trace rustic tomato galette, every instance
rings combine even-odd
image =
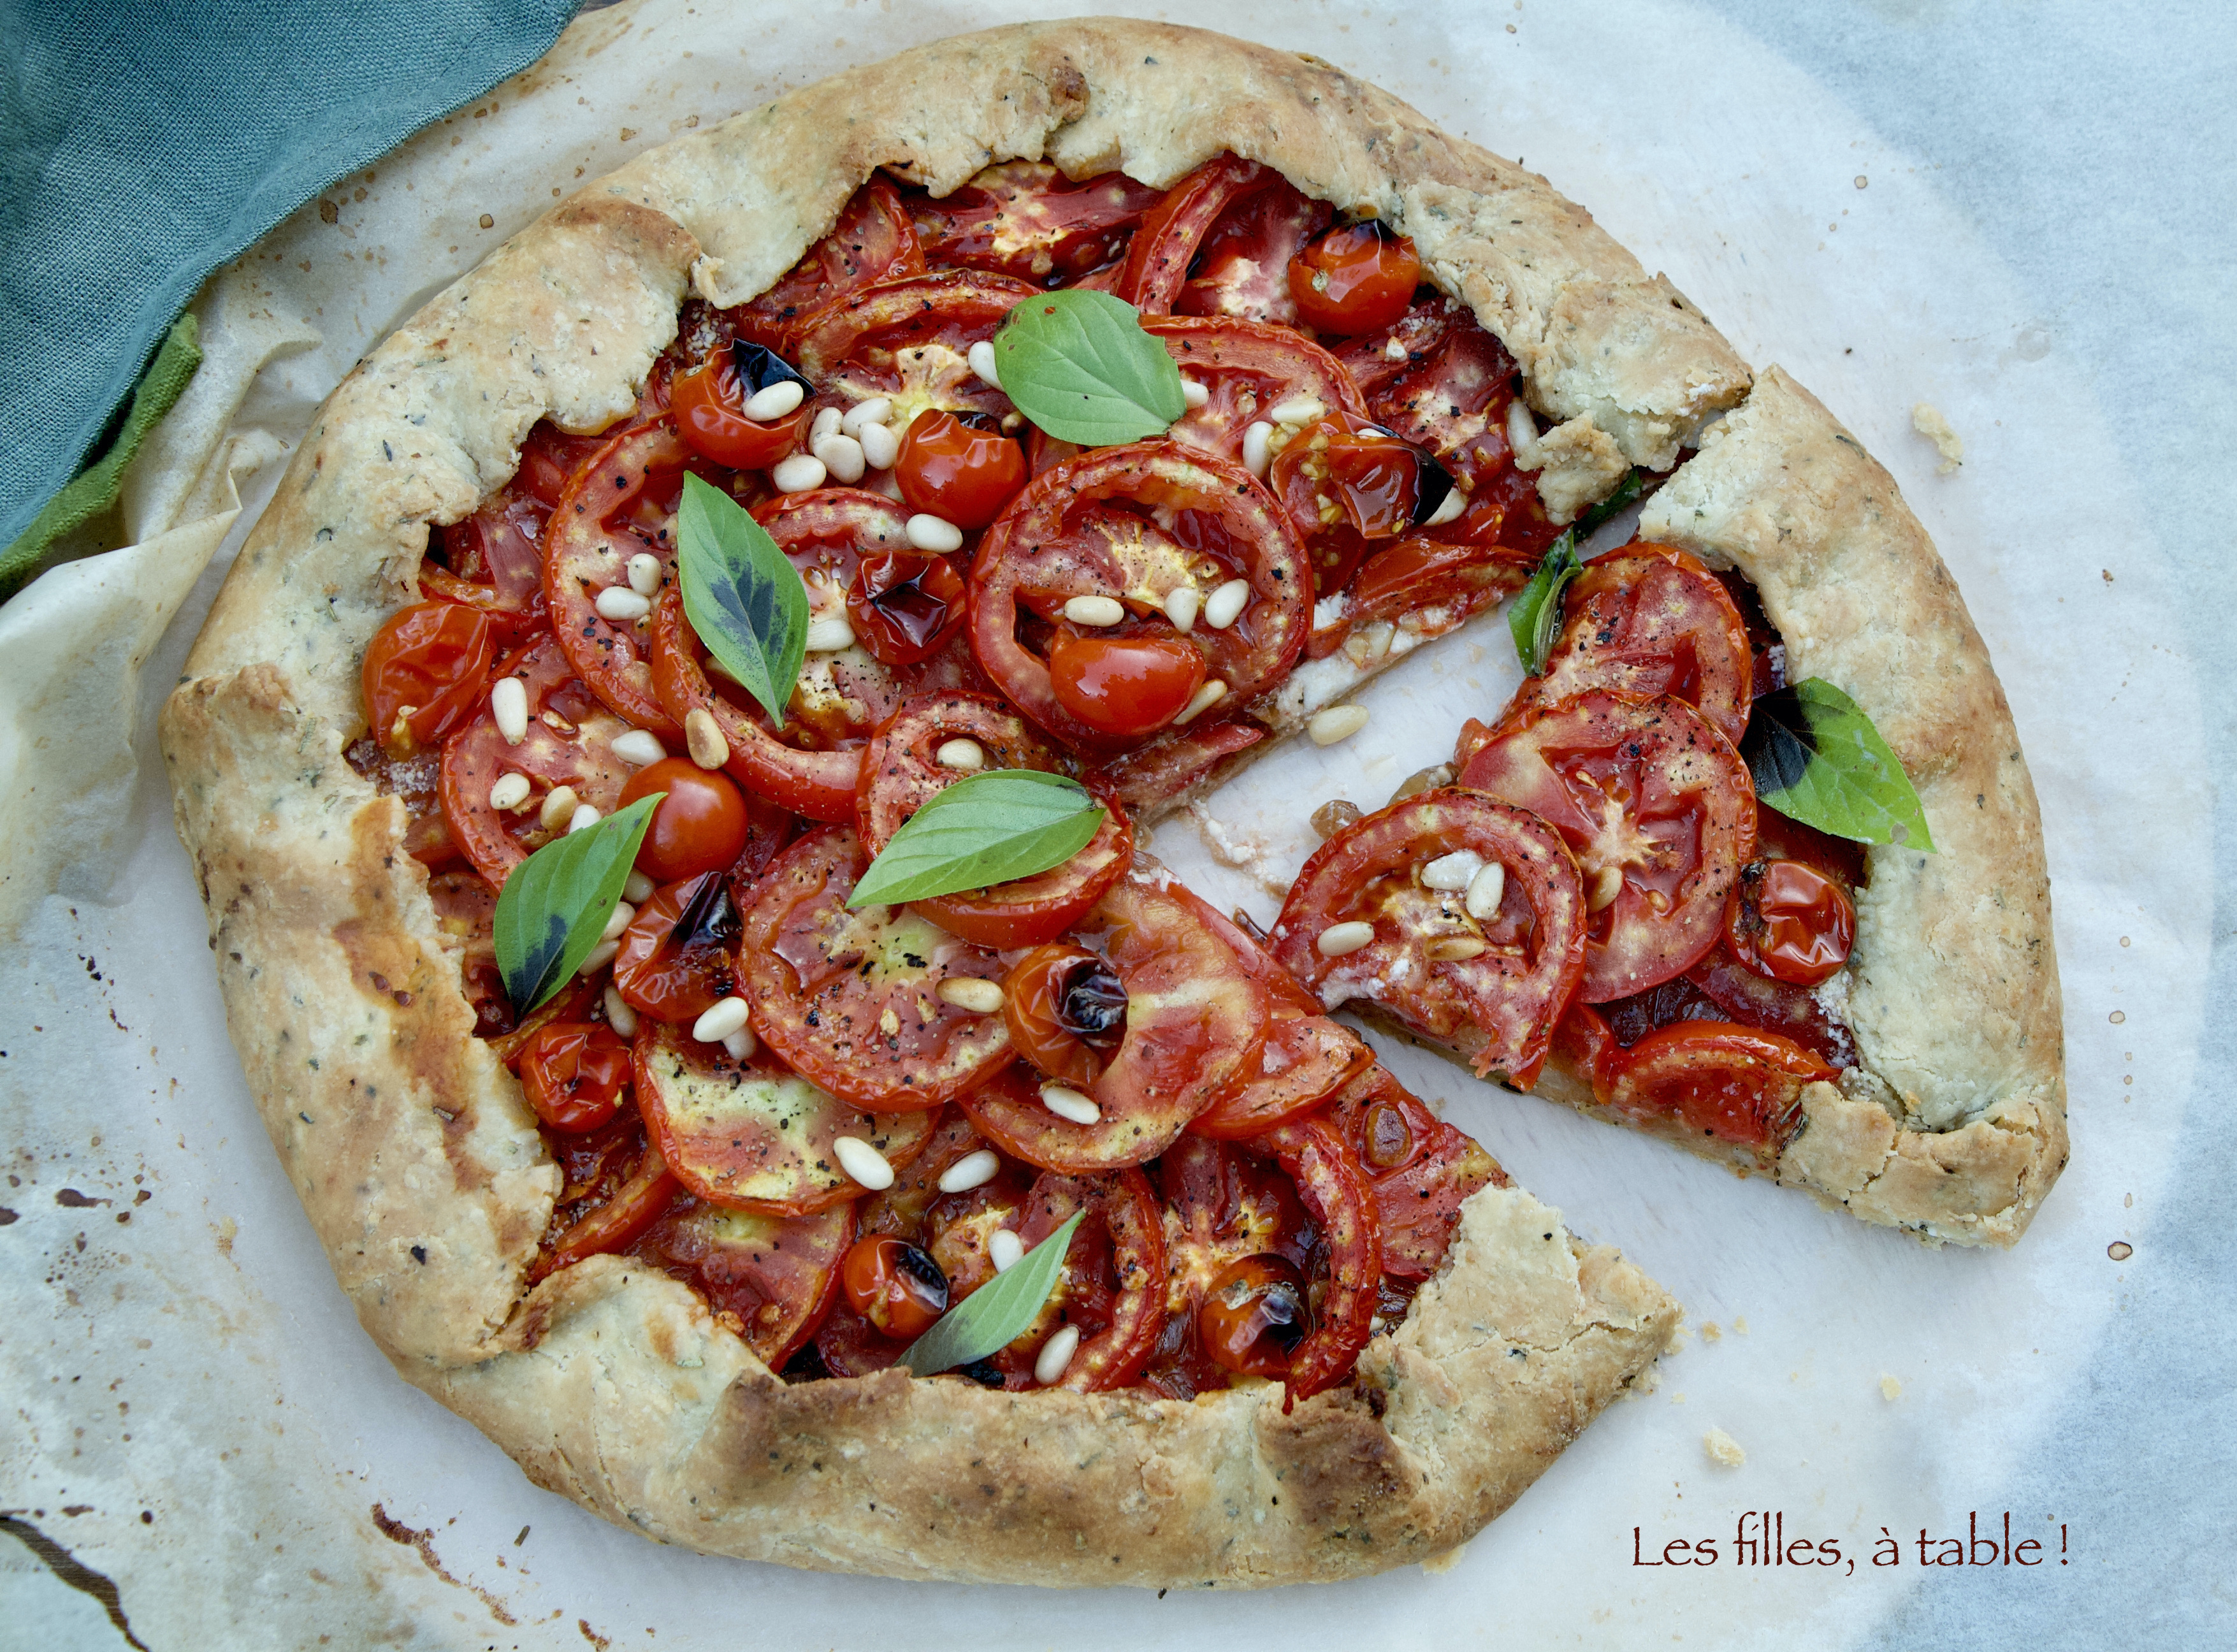
[[[1165,26],[1093,21],[964,36],[835,78],[645,155],[525,230],[379,346],[330,399],[239,560],[164,718],[181,833],[199,866],[234,1037],[270,1132],[360,1318],[404,1375],[485,1430],[539,1483],[669,1542],[796,1565],[993,1582],[1260,1584],[1362,1574],[1448,1551],[1501,1511],[1665,1344],[1676,1308],[1614,1252],[1583,1246],[1330,1015],[1349,1003],[1495,1073],[1801,1181],[1871,1217],[1967,1241],[2014,1238],[2062,1159],[2055,979],[2032,797],[1994,677],[1940,563],[1881,472],[1775,369],[1756,380],[1701,317],[1543,184],[1320,63]],[[1359,738],[1365,679],[1516,591],[1526,686],[1436,776],[1373,816],[1339,805],[1270,935],[1209,908],[1137,845],[1137,832],[1295,734]],[[1579,535],[1646,494],[1640,540],[1580,565]]]

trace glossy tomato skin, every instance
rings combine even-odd
[[[1154,634],[1117,637],[1067,631],[1058,633],[1048,655],[1048,671],[1053,694],[1066,712],[1097,732],[1125,739],[1139,739],[1171,724],[1186,707],[1205,678],[1204,657],[1178,638]]]
[[[416,604],[396,613],[378,630],[368,646],[362,671],[362,686],[374,737],[389,748],[432,745],[475,712],[489,674],[493,651],[491,620],[480,611],[445,601]]]
[[[983,527],[993,521],[1028,479],[1025,451],[1017,440],[942,408],[927,407],[915,414],[902,439],[892,473],[902,496],[914,510],[938,516],[967,531]]]
[[[593,1196],[573,1206],[581,1212],[563,1226],[558,1226],[558,1209],[555,1209],[555,1226],[531,1276],[533,1281],[593,1255],[621,1252],[635,1243],[666,1213],[683,1190],[668,1171],[657,1147],[645,1141],[632,1167],[601,1180],[604,1184],[590,1191]]]
[[[1772,1161],[1800,1121],[1799,1094],[1807,1083],[1833,1080],[1836,1070],[1812,1053],[1777,1034],[1730,1023],[1686,1021],[1661,1028],[1638,1041],[1614,1062],[1608,1104],[1613,1112],[1650,1127],[1723,1140],[1752,1151],[1762,1163]]]
[[[1328,1120],[1315,1116],[1283,1125],[1260,1140],[1262,1147],[1274,1155],[1291,1176],[1326,1247],[1328,1272],[1315,1327],[1293,1351],[1285,1376],[1284,1409],[1333,1385],[1352,1371],[1370,1335],[1384,1264],[1380,1222],[1366,1178],[1343,1137]]]
[[[967,591],[962,576],[945,556],[899,552],[864,558],[858,565],[846,598],[848,619],[859,643],[880,663],[892,667],[915,664],[938,653],[957,635],[967,614]]]
[[[713,463],[739,470],[761,470],[774,465],[802,446],[811,413],[805,405],[788,417],[763,424],[749,419],[744,409],[745,396],[733,357],[729,350],[720,350],[695,367],[676,374],[671,384],[671,407],[677,433],[692,451]]]
[[[555,1131],[577,1133],[600,1128],[616,1117],[630,1074],[630,1047],[604,1023],[552,1022],[537,1029],[519,1052],[519,1072],[525,1094],[542,1122]]]
[[[1464,1199],[1486,1185],[1506,1186],[1509,1179],[1492,1156],[1466,1133],[1441,1120],[1377,1063],[1350,1085],[1329,1109],[1329,1121],[1348,1141],[1365,1178],[1378,1215],[1385,1277],[1417,1281],[1432,1278],[1442,1265]]]
[[[1038,947],[1013,966],[1004,981],[1005,1008],[1013,1047],[1044,1076],[1075,1087],[1092,1086],[1124,1034],[1128,994],[1123,983],[1103,956],[1076,945],[1059,942]]]
[[[1271,1378],[1287,1375],[1295,1351],[1311,1328],[1303,1277],[1295,1265],[1280,1257],[1264,1253],[1245,1257],[1232,1264],[1214,1281],[1198,1312],[1198,1342],[1214,1362],[1229,1371]]]
[[[747,845],[749,823],[746,803],[737,786],[721,772],[700,769],[688,758],[670,757],[639,769],[623,789],[617,807],[624,808],[656,793],[665,794],[657,807],[637,856],[637,867],[657,882],[669,883],[731,866]]]
[[[665,1022],[688,1025],[719,1000],[737,992],[739,983],[736,948],[740,920],[720,875],[710,872],[661,888],[641,906],[623,935],[613,963],[613,984],[624,1000],[641,1014]]]
[[[1727,935],[1733,952],[1749,967],[1776,980],[1801,987],[1813,987],[1831,977],[1846,961],[1854,937],[1855,906],[1838,880],[1800,860],[1778,859],[1752,863],[1744,869],[1740,885],[1727,916]]]
[[[883,1335],[905,1343],[921,1336],[948,1309],[950,1294],[948,1280],[931,1255],[894,1235],[871,1235],[857,1239],[847,1252],[841,1269],[841,1289],[848,1305]]]
[[[1405,314],[1422,278],[1420,261],[1410,238],[1393,235],[1377,219],[1330,230],[1289,262],[1289,287],[1303,322],[1322,332],[1353,335],[1392,325]]]

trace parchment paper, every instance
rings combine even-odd
[[[316,405],[371,342],[538,211],[647,144],[848,64],[968,27],[1079,8],[1005,4],[707,7],[649,0],[584,16],[549,59],[286,223],[198,300],[212,362],[135,485],[139,547],[49,575],[0,618],[0,676],[10,714],[0,920],[23,919],[0,975],[0,1101],[10,1184],[1,1193],[0,1507],[49,1550],[0,1543],[0,1645],[122,1645],[99,1589],[145,1646],[1138,1646],[1144,1642],[1271,1649],[1408,1643],[1837,1645],[1860,1642],[1930,1577],[1943,1537],[2036,1538],[2041,1570],[2011,1583],[2084,1604],[2155,1586],[2111,1567],[2093,1511],[2007,1495],[2023,1470],[2089,1441],[2047,1437],[2127,1304],[2197,1083],[2213,855],[2198,675],[2177,645],[2171,572],[2151,545],[2110,530],[2147,514],[2108,422],[2125,414],[1911,155],[1879,137],[1825,88],[1711,13],[1683,3],[1232,7],[1196,21],[1323,55],[1544,174],[1704,307],[1748,358],[1795,372],[1891,466],[1955,571],[2008,690],[2043,805],[2066,996],[2075,1160],[2016,1254],[1935,1252],[1401,1050],[1390,1061],[1589,1238],[1620,1244],[1688,1305],[1692,1332],[1651,1391],[1615,1406],[1449,1569],[1264,1596],[1055,1595],[815,1576],[661,1549],[531,1488],[493,1446],[395,1378],[355,1325],[267,1145],[226,1038],[199,903],[151,746],[152,719],[228,558]],[[1396,670],[1363,696],[1374,721],[1349,743],[1276,757],[1154,846],[1207,895],[1266,915],[1309,845],[1303,809],[1332,795],[1372,807],[1514,686],[1514,658],[1497,617]],[[1735,1527],[1750,1510],[1840,1551],[1842,1565],[1738,1565]],[[1925,400],[1963,438],[1964,467],[1945,478],[1910,419]],[[1706,1538],[1716,1564],[1652,1567],[1672,1540]],[[1711,1428],[1745,1450],[1736,1469],[1704,1452]],[[1884,1528],[1901,1564],[1871,1563]]]

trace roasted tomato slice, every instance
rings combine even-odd
[[[1302,426],[1277,426],[1274,436],[1283,443],[1268,468],[1267,486],[1281,500],[1310,550],[1316,596],[1325,598],[1343,591],[1372,548],[1409,532],[1417,517],[1429,514],[1449,481],[1422,450],[1361,418],[1334,410]]]
[[[1187,645],[1203,659],[1206,683],[1224,685],[1223,704],[1240,704],[1284,674],[1301,653],[1310,614],[1310,576],[1294,529],[1277,506],[1241,466],[1169,442],[1155,441],[1099,451],[1037,477],[983,537],[972,578],[971,644],[979,664],[1025,716],[1065,743],[1106,750],[1125,743],[1067,710],[1052,677],[1051,661],[1061,645],[1092,638],[1107,646],[1138,638]],[[1221,587],[1239,581],[1248,585],[1245,607],[1226,625],[1217,629],[1184,605],[1191,600],[1199,611]],[[1066,604],[1081,597],[1115,599],[1125,615],[1115,626],[1086,626],[1066,615]],[[1182,591],[1186,631],[1173,624],[1168,606]]]
[[[1736,746],[1746,725],[1752,701],[1752,657],[1744,620],[1722,584],[1694,556],[1674,547],[1637,542],[1590,561],[1565,593],[1562,629],[1542,675],[1528,680],[1510,704],[1508,718],[1598,689],[1642,697],[1667,694],[1693,706]]]
[[[762,1055],[736,1061],[720,1046],[699,1043],[680,1029],[648,1019],[635,1041],[634,1061],[639,1111],[671,1171],[689,1192],[716,1205],[791,1215],[806,1214],[856,1197],[865,1191],[841,1169],[831,1144],[841,1135],[864,1141],[894,1164],[904,1166],[928,1142],[937,1121],[937,1112],[868,1113],[850,1107]]]
[[[610,750],[610,742],[630,726],[597,701],[577,679],[557,641],[547,634],[498,664],[492,680],[517,676],[525,685],[529,715],[526,732],[517,744],[505,740],[485,701],[477,717],[445,742],[439,796],[452,836],[482,876],[500,888],[511,868],[566,828],[564,822],[550,830],[539,824],[543,800],[563,785],[604,814],[610,812],[633,770]],[[530,795],[518,809],[500,813],[489,803],[492,787],[507,772],[525,776],[531,783]]]
[[[1006,395],[980,380],[967,364],[969,346],[990,339],[1012,307],[1039,292],[1035,287],[994,274],[949,273],[888,281],[845,295],[812,318],[799,332],[798,359],[804,373],[844,402],[886,396],[894,402],[889,427],[901,433],[927,407],[1002,415],[1013,412]]]
[[[371,730],[382,744],[401,754],[436,743],[472,714],[481,702],[493,656],[491,621],[479,611],[445,602],[426,602],[403,608],[380,626],[368,645],[360,675]]]
[[[552,1130],[572,1133],[598,1129],[611,1122],[618,1112],[630,1074],[630,1047],[604,1023],[554,1021],[540,1027],[522,1047],[518,1064],[525,1094],[542,1123]]]
[[[1422,267],[1412,241],[1392,232],[1376,219],[1330,230],[1291,259],[1286,278],[1303,322],[1323,332],[1351,335],[1391,326],[1406,313],[1422,281]]]
[[[1107,762],[1093,771],[1090,783],[1111,792],[1129,814],[1138,814],[1210,787],[1225,761],[1265,740],[1268,730],[1256,724],[1238,719],[1215,723],[1197,722],[1169,732]]]
[[[1491,1155],[1465,1133],[1442,1121],[1377,1063],[1354,1082],[1330,1109],[1329,1122],[1345,1137],[1366,1178],[1378,1214],[1384,1273],[1415,1281],[1431,1278],[1442,1265],[1464,1199],[1487,1185],[1505,1186],[1509,1180]]]
[[[628,564],[637,553],[653,554],[668,578],[672,572],[671,507],[690,455],[670,425],[660,422],[625,430],[592,455],[571,479],[549,527],[544,585],[554,634],[578,677],[614,711],[672,743],[681,743],[682,731],[655,694],[650,663],[649,620],[608,621],[595,608],[599,594],[615,587],[629,591]]]
[[[719,1320],[736,1332],[767,1367],[778,1368],[811,1336],[830,1309],[837,1290],[839,1265],[854,1236],[854,1212],[845,1205],[800,1218],[732,1209],[688,1199],[651,1228],[633,1247],[638,1255],[698,1289]]]
[[[1171,439],[1238,463],[1244,457],[1244,434],[1251,422],[1270,420],[1273,408],[1316,401],[1325,410],[1365,419],[1367,409],[1353,378],[1333,355],[1293,331],[1277,326],[1237,319],[1169,316],[1145,319],[1144,329],[1161,340],[1186,380],[1204,387],[1207,400],[1202,406],[1191,407],[1168,431]]]
[[[1667,697],[1640,701],[1595,691],[1527,715],[1468,757],[1458,782],[1533,811],[1558,830],[1577,856],[1592,915],[1580,996],[1594,1004],[1635,994],[1681,973],[1715,945],[1722,931],[1726,900],[1754,849],[1756,804],[1748,770],[1728,742],[1692,707]]]
[[[912,212],[919,241],[934,264],[965,266],[1045,286],[1067,284],[1118,258],[1145,213],[1163,198],[1164,192],[1112,171],[1075,183],[1047,162],[1018,160],[987,167],[945,198],[914,202]]]
[[[1855,912],[1849,893],[1835,877],[1803,860],[1775,859],[1752,862],[1744,869],[1739,889],[1728,912],[1727,934],[1733,953],[1751,968],[1781,982],[1812,988],[1831,977],[1846,961],[1854,936]]]
[[[1126,991],[1125,1038],[1093,1083],[1081,1090],[1100,1111],[1092,1125],[1059,1117],[1041,1101],[1038,1075],[1017,1067],[981,1090],[960,1099],[980,1133],[1013,1155],[1048,1169],[1085,1173],[1146,1162],[1168,1146],[1234,1077],[1268,1018],[1265,995],[1229,945],[1163,877],[1136,873],[1115,884],[1072,939],[1104,957]]]
[[[1315,1326],[1293,1351],[1285,1378],[1284,1411],[1348,1377],[1371,1335],[1384,1263],[1377,1211],[1365,1176],[1342,1135],[1325,1119],[1310,1118],[1286,1124],[1260,1139],[1260,1146],[1274,1154],[1295,1181],[1301,1199],[1316,1223],[1327,1258],[1327,1272],[1314,1301]]]
[[[670,393],[676,430],[687,447],[711,463],[737,470],[761,470],[773,466],[804,445],[811,415],[805,405],[789,416],[764,422],[750,419],[744,409],[749,393],[742,382],[732,351],[720,347],[696,365],[675,375]]]
[[[611,1171],[582,1191],[586,1197],[577,1200],[564,1200],[555,1210],[555,1226],[560,1212],[572,1208],[581,1212],[550,1239],[531,1276],[535,1280],[593,1255],[610,1253],[628,1249],[666,1213],[682,1192],[656,1147],[647,1141],[630,1169]],[[637,1134],[632,1120],[630,1136]]]
[[[546,420],[538,420],[524,441],[513,479],[464,519],[433,528],[419,577],[424,595],[477,609],[491,617],[500,648],[507,648],[542,630],[548,622],[541,579],[545,526],[569,477],[607,438],[601,436],[568,436]]]
[[[1726,1022],[1684,1021],[1647,1034],[1614,1061],[1608,1105],[1614,1112],[1646,1123],[1668,1125],[1748,1148],[1765,1162],[1774,1158],[1799,1121],[1799,1096],[1806,1084],[1835,1079],[1836,1070],[1817,1056],[1777,1034]]]
[[[1133,238],[1114,290],[1147,316],[1170,314],[1226,314],[1295,324],[1298,316],[1286,281],[1288,261],[1330,221],[1331,208],[1309,200],[1271,168],[1228,154],[1216,157],[1184,178],[1147,215]]]
[[[923,254],[898,190],[885,178],[875,177],[858,189],[841,211],[829,233],[810,247],[800,261],[761,296],[725,314],[739,336],[783,353],[789,352],[805,320],[827,305],[868,285],[914,274],[924,268]]]
[[[866,749],[858,800],[858,827],[868,852],[874,857],[910,816],[945,787],[982,768],[1057,770],[1057,759],[1017,715],[989,697],[959,691],[910,702]],[[1132,829],[1123,812],[1106,803],[1105,818],[1092,840],[1064,863],[1039,874],[979,890],[930,898],[912,903],[950,932],[979,945],[1005,948],[1035,946],[1054,939],[1083,916],[1132,863]],[[949,767],[940,761],[943,750],[956,757],[958,741],[976,750],[960,754],[971,766]]]
[[[1513,468],[1508,421],[1519,373],[1514,357],[1461,301],[1440,296],[1417,302],[1394,324],[1349,338],[1336,354],[1359,385],[1375,422],[1433,453],[1473,492],[1495,473]]]
[[[625,1001],[640,1013],[657,1021],[688,1025],[723,998],[737,993],[740,975],[735,950],[740,929],[739,913],[723,875],[708,873],[659,889],[644,902],[624,932],[613,961],[613,984]]]
[[[1214,1287],[1238,1264],[1255,1257],[1270,1258],[1301,1272],[1312,1264],[1314,1231],[1291,1180],[1278,1169],[1233,1146],[1185,1134],[1159,1159],[1154,1172],[1163,1199],[1167,1279],[1165,1325],[1158,1350],[1143,1378],[1149,1386],[1171,1398],[1184,1399],[1226,1386],[1231,1370],[1198,1336],[1198,1312]]]
[[[1127,1168],[1094,1176],[1046,1173],[1036,1180],[1028,1195],[1018,1232],[1026,1249],[1033,1248],[1084,1206],[1091,1213],[1068,1247],[1066,1272],[1037,1325],[1005,1351],[999,1363],[1032,1362],[1028,1348],[1037,1349],[1061,1323],[1074,1324],[1083,1337],[1058,1384],[1079,1391],[1104,1391],[1125,1387],[1138,1378],[1156,1350],[1163,1323],[1167,1285],[1163,1220],[1154,1190],[1139,1169]],[[1093,1314],[1074,1317],[1074,1306],[1096,1294]],[[1080,1265],[1091,1259],[1102,1261],[1102,1267]]]
[[[1378,1003],[1430,1037],[1462,1042],[1479,1075],[1498,1070],[1521,1088],[1534,1081],[1550,1049],[1553,1028],[1581,977],[1587,952],[1587,900],[1572,851],[1547,823],[1477,791],[1445,788],[1422,792],[1356,822],[1330,837],[1303,866],[1272,932],[1274,955],[1331,1009],[1355,997]]]
[[[849,909],[845,903],[869,861],[852,829],[832,827],[810,832],[780,854],[754,887],[741,942],[742,967],[756,1033],[790,1067],[836,1096],[875,1112],[914,1112],[929,1107],[983,1081],[1012,1059],[1008,1034],[1001,1017],[970,1012],[942,998],[938,988],[952,976],[999,981],[1003,968],[996,955],[965,942],[901,906]]]

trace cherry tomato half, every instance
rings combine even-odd
[[[487,616],[473,609],[446,602],[427,602],[407,606],[380,625],[368,645],[361,673],[372,734],[384,747],[406,750],[434,743],[475,711],[487,679],[492,656],[492,626]]]
[[[914,664],[936,654],[958,633],[967,614],[967,588],[962,576],[944,555],[891,552],[861,558],[847,593],[847,613],[857,640],[879,663],[891,667]]]
[[[1099,733],[1125,739],[1138,739],[1166,726],[1185,709],[1205,678],[1204,657],[1179,638],[1155,635],[1110,636],[1068,631],[1059,632],[1050,649],[1047,664],[1051,689],[1058,703],[1070,716]]]
[[[939,407],[927,407],[916,414],[902,437],[892,473],[903,498],[914,510],[939,516],[967,531],[990,524],[1028,479],[1026,456],[1019,441],[1000,433],[987,414],[958,415]]]
[[[1774,1158],[1799,1120],[1799,1093],[1810,1082],[1832,1080],[1836,1070],[1814,1054],[1779,1035],[1728,1023],[1686,1021],[1662,1028],[1640,1040],[1615,1062],[1608,1104],[1613,1111],[1646,1123],[1673,1126],[1688,1133],[1721,1140],[1752,1150],[1761,1160]]]
[[[556,1131],[585,1133],[608,1124],[619,1111],[622,1092],[630,1077],[630,1047],[608,1026],[602,1023],[553,1022],[538,1028],[522,1047],[518,1071],[526,1096],[542,1122]]]
[[[1296,1351],[1309,1332],[1311,1324],[1303,1277],[1295,1265],[1278,1256],[1258,1254],[1240,1259],[1215,1279],[1198,1312],[1198,1337],[1205,1352],[1217,1365],[1234,1372],[1269,1378],[1285,1376]]]
[[[735,948],[740,918],[720,875],[707,873],[658,889],[639,909],[623,935],[613,963],[613,984],[626,1003],[657,1021],[689,1025],[717,1001],[739,990]]]
[[[790,416],[763,424],[748,418],[744,409],[745,395],[731,352],[721,348],[699,365],[674,377],[670,393],[676,433],[691,450],[713,463],[739,470],[760,470],[774,465],[802,445],[811,410],[804,405]]]
[[[1727,935],[1733,951],[1752,968],[1776,980],[1804,987],[1817,986],[1838,970],[1848,956],[1854,935],[1855,911],[1848,893],[1834,877],[1803,861],[1779,859],[1752,863],[1743,870],[1740,886],[1727,916]]]
[[[740,790],[723,772],[703,770],[687,758],[670,757],[640,768],[623,789],[616,807],[624,808],[656,793],[666,794],[656,808],[637,856],[637,867],[657,882],[667,883],[729,867],[745,848],[749,831],[749,811]]]
[[[1093,1084],[1124,1037],[1128,999],[1125,987],[1105,958],[1086,948],[1063,942],[1039,946],[1013,965],[1004,981],[1005,1008],[1013,1047],[1045,1077],[1083,1089]]]
[[[1323,332],[1351,335],[1389,326],[1404,315],[1422,280],[1422,267],[1411,239],[1395,235],[1377,219],[1330,230],[1290,261],[1287,281],[1301,317],[1309,325]]]
[[[930,1254],[894,1235],[873,1235],[858,1239],[848,1250],[841,1266],[841,1288],[848,1305],[885,1336],[906,1342],[922,1335],[948,1309],[949,1281]]]
[[[967,364],[969,346],[992,337],[1013,306],[1039,293],[1034,286],[1000,275],[971,270],[890,280],[845,294],[815,314],[800,328],[796,357],[802,372],[843,403],[884,396],[893,402],[893,427],[904,430],[925,407],[974,411],[999,417],[1013,410],[1006,395],[980,380]]]

